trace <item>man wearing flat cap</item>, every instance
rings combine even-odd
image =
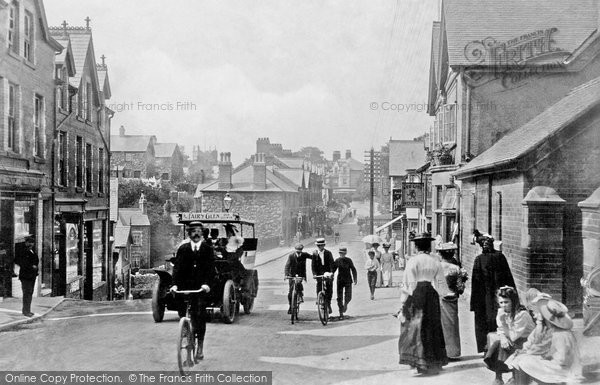
[[[284,271],[284,277],[296,277],[294,276],[302,277],[306,282],[306,262],[310,257],[309,253],[303,252],[304,245],[298,242],[295,246],[295,251],[289,254]],[[291,314],[291,300],[294,281],[290,279],[289,281],[288,302],[289,303],[288,314]],[[300,302],[303,302],[303,286],[301,282],[297,285]]]
[[[325,249],[325,238],[317,238],[315,243],[317,248],[312,255],[312,261],[311,265],[313,276],[319,276],[323,275],[330,279],[333,275],[333,271],[334,259],[332,254],[329,250]],[[332,285],[329,284],[325,293],[329,313],[332,313],[331,301],[333,290]],[[323,282],[323,278],[317,278],[316,290],[318,294],[322,290]]]
[[[340,246],[338,251],[340,256],[334,261],[333,274],[337,270],[338,272],[336,286],[337,284],[337,302],[339,310],[340,319],[343,319],[348,304],[352,298],[352,284],[358,284],[357,275],[357,271],[352,260],[347,255],[347,248],[344,246]]]
[[[216,274],[213,248],[205,239],[203,235],[203,223],[196,221],[187,224],[187,232],[191,242],[184,243],[178,248],[174,262],[172,291],[179,290],[196,290],[201,288],[205,291],[197,296],[197,300],[191,302],[191,319],[196,336],[198,339],[198,349],[195,359],[199,360],[203,359],[203,344],[206,328],[206,323],[207,319],[206,308],[208,300],[208,294],[213,286]]]

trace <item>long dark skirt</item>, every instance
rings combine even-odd
[[[521,349],[524,343],[528,339],[524,338],[521,338],[513,342],[513,346],[506,349],[501,347],[500,342],[496,333],[491,333],[488,336],[488,349],[484,356],[484,362],[488,369],[497,373],[507,373],[511,371],[505,363],[508,357],[514,353],[517,349]]]
[[[438,368],[448,363],[441,321],[439,297],[430,282],[420,281],[412,293],[407,299],[402,310],[405,320],[402,324],[398,346],[399,350],[399,363],[408,365],[423,370]]]
[[[461,356],[460,334],[458,312],[458,297],[447,297],[441,299],[440,307],[441,311],[441,321],[443,329],[447,353],[449,358],[457,358]]]

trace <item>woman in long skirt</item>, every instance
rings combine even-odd
[[[381,256],[381,267],[383,279],[383,284],[386,288],[392,286],[392,271],[394,262],[394,258],[393,254],[389,252],[390,244],[386,242],[382,244],[384,251]]]
[[[407,262],[402,287],[403,291],[402,300],[401,332],[398,345],[399,349],[399,363],[409,365],[414,368],[420,373],[431,374],[437,374],[442,367],[448,363],[443,334],[441,320],[439,296],[433,285],[443,277],[442,267],[437,257],[430,255],[432,237],[427,233],[422,233],[413,238],[418,253]]]
[[[466,280],[466,274],[462,271],[453,255],[457,247],[453,242],[439,244],[436,248],[441,257],[441,263],[445,278],[439,282],[438,292],[440,296],[441,321],[446,345],[446,350],[449,358],[454,359],[459,358],[461,354],[460,335],[458,312],[458,300],[459,296],[464,290],[464,283]]]

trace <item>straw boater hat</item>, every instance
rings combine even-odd
[[[539,310],[543,317],[547,321],[558,328],[568,330],[572,329],[573,325],[573,321],[568,314],[568,308],[562,303],[552,299],[548,299],[547,303],[543,303],[539,306]]]
[[[324,238],[317,238],[315,244],[318,245],[325,245],[326,243]]]
[[[338,253],[345,254],[347,253],[347,247],[343,246],[340,246],[338,250],[340,252]]]
[[[436,245],[436,250],[441,251],[457,250],[457,245],[452,242],[445,242],[447,243],[443,243]]]

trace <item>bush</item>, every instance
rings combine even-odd
[[[145,274],[141,274],[137,273],[137,274],[131,276],[132,281],[131,283],[132,287],[131,289],[131,293],[134,299],[139,299],[152,298],[152,290],[155,282],[158,277],[155,273]]]

